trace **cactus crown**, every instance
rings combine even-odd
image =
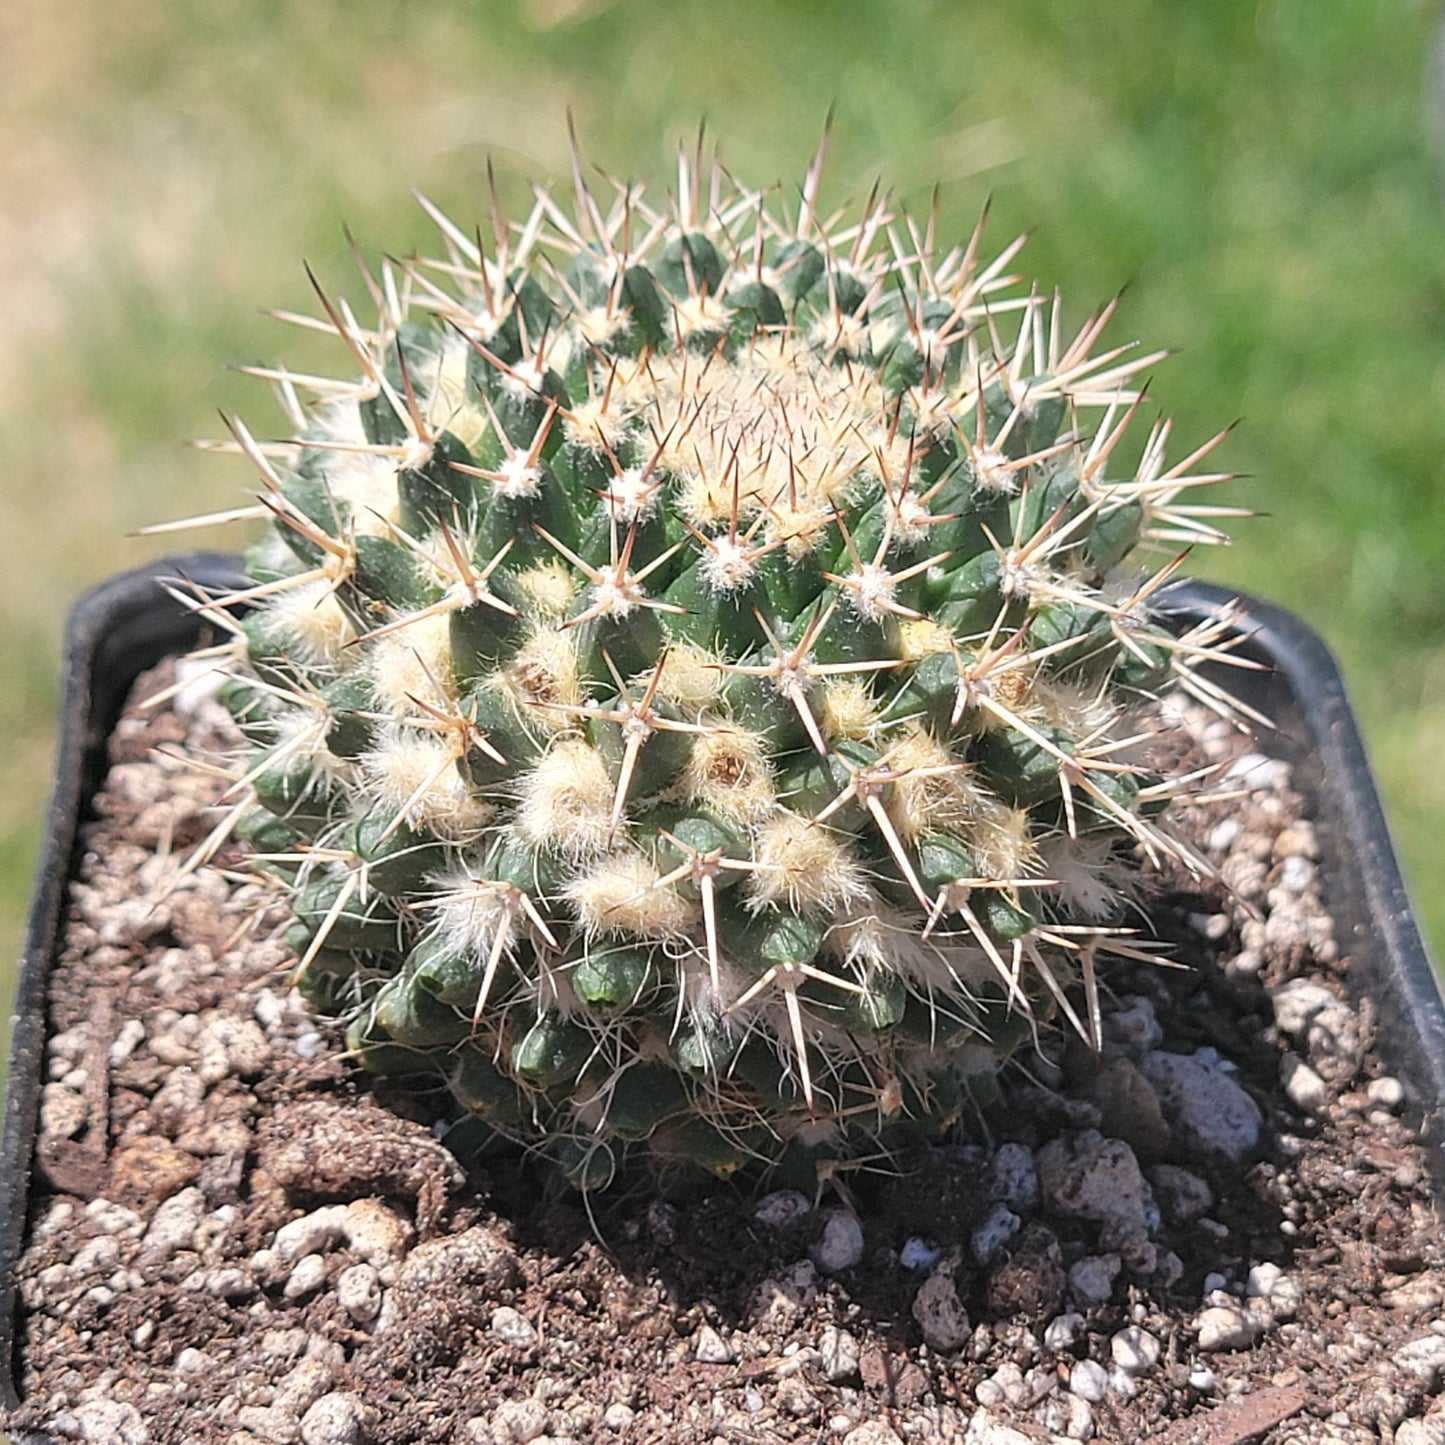
[[[1136,468],[1120,474],[1115,452],[1141,401],[1135,378],[1158,358],[1099,343],[1110,307],[1067,338],[1057,302],[1020,289],[1009,269],[1020,243],[986,260],[978,233],[956,250],[874,197],[852,218],[818,214],[819,153],[794,207],[684,156],[669,206],[621,183],[594,194],[577,165],[570,213],[544,190],[520,225],[495,216],[485,245],[434,210],[445,254],[363,273],[377,316],[369,326],[317,288],[324,319],[360,372],[345,382],[257,369],[277,385],[294,435],[263,447],[237,422],[233,440],[260,472],[271,534],[248,554],[254,587],[202,605],[233,632],[225,696],[252,745],[233,820],[291,895],[300,984],[320,1006],[347,1012],[354,1054],[374,1070],[440,1074],[471,1126],[544,1149],[581,1188],[605,1184],[628,1151],[726,1173],[749,1162],[800,1164],[946,1128],[1006,1053],[1055,1010],[1086,1038],[1097,1028],[1096,958],[1140,954],[1122,926],[1140,858],[1191,857],[1156,816],[1173,790],[1139,763],[1138,706],[1172,681],[1212,691],[1192,670],[1223,631],[1176,640],[1146,616],[1153,578],[1125,561],[1137,541],[1222,541],[1207,508],[1180,499],[1219,476],[1164,462],[1168,423],[1155,424]]]

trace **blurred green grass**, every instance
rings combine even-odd
[[[702,116],[741,177],[797,183],[830,105],[836,110],[827,198],[858,198],[879,175],[902,202],[923,209],[937,179],[944,230],[964,234],[991,193],[993,241],[1032,229],[1025,270],[1063,291],[1074,319],[1127,286],[1114,336],[1179,348],[1150,388],[1184,449],[1240,417],[1222,461],[1254,479],[1236,494],[1260,510],[1231,551],[1193,559],[1193,570],[1281,601],[1319,626],[1344,663],[1436,955],[1445,954],[1445,902],[1436,841],[1445,824],[1445,270],[1440,171],[1425,134],[1422,76],[1435,10],[1366,0],[1214,0],[1209,4],[1019,0],[1007,6],[941,1],[536,0],[453,7],[399,0],[48,0],[20,0],[0,13],[0,267],[6,282],[0,368],[0,514],[7,546],[0,601],[7,638],[0,729],[0,995],[7,997],[46,793],[61,624],[68,604],[91,582],[168,548],[125,536],[144,522],[236,504],[250,483],[242,465],[186,451],[183,439],[217,432],[216,409],[242,411],[260,432],[280,423],[260,386],[223,369],[233,361],[336,361],[259,313],[260,306],[309,307],[302,257],[334,288],[355,287],[340,227],[346,221],[371,254],[428,246],[428,226],[407,192],[416,185],[466,224],[481,216],[488,155],[510,194],[525,196],[523,177],[565,180],[568,107],[591,156],[614,173],[661,176]]]

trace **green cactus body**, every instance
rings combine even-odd
[[[1134,950],[1116,931],[1143,857],[1188,856],[1155,819],[1160,789],[1133,761],[1141,687],[1192,675],[1211,639],[1180,645],[1142,615],[1153,581],[1125,560],[1136,540],[1221,540],[1202,508],[1178,500],[1206,476],[1164,467],[1160,426],[1135,470],[1116,476],[1111,459],[1153,357],[1097,347],[1106,312],[1064,341],[1057,306],[1025,291],[973,241],[951,252],[876,206],[831,229],[814,215],[815,168],[799,216],[713,176],[707,203],[684,163],[677,203],[656,210],[635,190],[579,198],[570,217],[546,194],[521,226],[499,225],[490,255],[444,220],[445,256],[383,271],[371,330],[321,299],[362,373],[303,407],[284,371],[278,377],[300,437],[282,460],[235,429],[264,478],[276,536],[252,553],[257,585],[225,696],[252,740],[247,783],[264,811],[244,823],[296,900],[295,942],[313,998],[351,1009],[349,1040],[363,1065],[440,1075],[464,1116],[552,1155],[581,1188],[603,1184],[631,1157],[716,1171],[872,1152],[952,1125],[978,1084],[1052,1012],[1093,1034],[1096,955]]]

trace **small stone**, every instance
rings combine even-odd
[[[343,1309],[359,1324],[366,1324],[375,1320],[381,1311],[383,1296],[379,1275],[375,1267],[367,1263],[359,1263],[344,1270],[337,1278],[336,1287],[337,1298]]]
[[[145,1037],[146,1032],[144,1023],[140,1019],[130,1018],[122,1024],[110,1046],[107,1057],[110,1065],[116,1067],[128,1060]]]
[[[620,1433],[631,1429],[635,1420],[635,1411],[624,1402],[617,1402],[608,1406],[602,1416],[602,1424],[605,1429]]]
[[[1191,1171],[1175,1165],[1159,1164],[1149,1170],[1147,1176],[1165,1217],[1175,1224],[1187,1224],[1206,1212],[1214,1205],[1214,1195],[1207,1181]]]
[[[1299,855],[1289,855],[1282,860],[1277,875],[1276,886],[1289,893],[1297,895],[1303,894],[1315,883],[1317,872],[1316,866],[1311,860]]]
[[[1094,1420],[1091,1403],[1079,1396],[1069,1393],[1053,1397],[1046,1402],[1041,1412],[1042,1422],[1046,1428],[1071,1440],[1090,1440],[1094,1433]]]
[[[1068,1271],[1068,1281],[1070,1289],[1079,1301],[1086,1304],[1104,1304],[1111,1298],[1115,1281],[1123,1267],[1119,1255],[1110,1253],[1096,1256],[1086,1256],[1073,1264]]]
[[[327,1281],[328,1268],[325,1258],[319,1254],[304,1255],[292,1268],[283,1289],[283,1296],[289,1300],[299,1299],[320,1289]]]
[[[539,1337],[536,1329],[519,1311],[509,1306],[501,1306],[493,1311],[490,1321],[490,1329],[503,1343],[520,1350],[528,1349],[537,1343]]]
[[[811,1249],[812,1258],[825,1273],[838,1274],[855,1268],[862,1260],[864,1249],[864,1236],[860,1222],[850,1211],[836,1210],[828,1212],[822,1237]]]
[[[1110,1352],[1113,1363],[1126,1373],[1132,1375],[1151,1369],[1158,1361],[1162,1348],[1161,1341],[1154,1335],[1138,1326],[1129,1326],[1113,1335],[1110,1342]]]
[[[913,1272],[922,1272],[931,1270],[941,1256],[942,1250],[920,1237],[914,1236],[905,1241],[899,1252],[899,1262],[902,1267]]]
[[[1106,1139],[1093,1129],[1050,1141],[1039,1150],[1037,1158],[1041,1190],[1045,1202],[1059,1213],[1098,1222],[1110,1230],[1141,1229],[1146,1225],[1146,1187],[1134,1153],[1122,1140]]]
[[[1394,1436],[1394,1445],[1445,1445],[1445,1415],[1438,1415],[1402,1421],[1396,1428]]]
[[[1201,1351],[1209,1352],[1246,1349],[1252,1346],[1261,1333],[1262,1322],[1256,1313],[1233,1306],[1211,1306],[1200,1313],[1194,1322],[1198,1335],[1198,1346]]]
[[[1211,831],[1207,841],[1207,848],[1212,852],[1218,854],[1226,853],[1243,831],[1243,824],[1237,818],[1227,818],[1215,826]]]
[[[720,1365],[734,1363],[737,1358],[737,1353],[733,1346],[719,1334],[718,1330],[704,1323],[698,1330],[694,1340],[694,1357],[699,1363]]]
[[[970,1245],[973,1256],[980,1264],[989,1264],[1019,1231],[1022,1220],[1002,1203],[995,1205],[970,1235]]]
[[[345,1205],[332,1205],[317,1209],[286,1224],[277,1231],[272,1247],[281,1261],[292,1262],[306,1255],[319,1254],[331,1249],[341,1238],[345,1220]]]
[[[1288,786],[1291,771],[1289,763],[1281,759],[1272,759],[1258,753],[1246,753],[1239,756],[1224,772],[1224,780],[1235,783],[1257,792],[1277,792]]]
[[[1086,1323],[1083,1315],[1072,1312],[1057,1315],[1046,1327],[1043,1336],[1043,1343],[1047,1349],[1060,1352],[1069,1350],[1082,1335]]]
[[[209,1373],[216,1368],[216,1359],[204,1351],[191,1347],[181,1349],[174,1362],[176,1373],[193,1375]]]
[[[1103,1400],[1107,1392],[1108,1376],[1106,1369],[1095,1360],[1085,1359],[1075,1364],[1070,1372],[1068,1389],[1071,1393],[1081,1399],[1095,1403]]]
[[[1006,1143],[997,1150],[990,1165],[989,1178],[989,1198],[1014,1210],[1030,1211],[1037,1205],[1039,1194],[1038,1175],[1032,1151],[1021,1143]]]
[[[340,1232],[351,1250],[380,1271],[400,1260],[406,1253],[414,1234],[413,1227],[392,1208],[378,1199],[367,1198],[355,1200],[344,1207]]]
[[[214,1297],[231,1302],[247,1299],[257,1292],[257,1285],[252,1275],[241,1268],[224,1268],[211,1271],[206,1277],[205,1288]]]
[[[292,1046],[296,1054],[305,1061],[313,1061],[326,1051],[327,1045],[325,1037],[319,1032],[314,1030],[307,1030],[296,1037]]]
[[[526,1445],[546,1433],[548,1422],[548,1412],[545,1405],[535,1399],[503,1401],[493,1412],[490,1424],[499,1445]]]
[[[1295,1054],[1285,1054],[1281,1060],[1280,1071],[1281,1081],[1290,1100],[1301,1110],[1312,1115],[1322,1114],[1327,1109],[1330,1099],[1330,1091],[1324,1079],[1313,1069]]]
[[[365,1411],[361,1399],[345,1391],[324,1394],[305,1412],[300,1425],[302,1445],[360,1445],[365,1436]]]
[[[764,1195],[756,1204],[753,1211],[755,1220],[766,1228],[780,1229],[800,1221],[812,1211],[812,1205],[806,1196],[796,1190],[780,1190]]]
[[[1021,1406],[1029,1395],[1022,1371],[1016,1363],[1008,1360],[977,1386],[974,1393],[978,1403],[986,1408],[997,1408],[1002,1405]]]
[[[150,1438],[148,1428],[136,1407],[130,1403],[104,1400],[90,1400],[77,1405],[72,1412],[85,1445],[146,1445]]]
[[[1203,1365],[1192,1368],[1187,1379],[1191,1388],[1202,1394],[1208,1394],[1213,1392],[1216,1386],[1216,1377],[1213,1370]]]
[[[941,1266],[934,1270],[920,1288],[912,1305],[912,1314],[930,1348],[945,1353],[956,1351],[968,1341],[972,1333],[970,1322],[958,1294],[951,1267]]]
[[[860,1353],[858,1342],[850,1332],[828,1325],[823,1330],[817,1347],[819,1362],[828,1381],[834,1383],[850,1378],[858,1373]]]
[[[1370,1081],[1366,1093],[1372,1103],[1393,1113],[1401,1109],[1404,1104],[1406,1096],[1404,1086],[1400,1080],[1392,1076],[1383,1076]]]
[[[965,1445],[1036,1445],[1037,1436],[1028,1435],[991,1417],[983,1410],[978,1410],[971,1418],[963,1440]]]
[[[850,1430],[843,1438],[842,1445],[903,1445],[902,1441],[895,1431],[882,1421],[867,1421]]]
[[[141,1242],[141,1255],[150,1259],[165,1259],[178,1251],[192,1248],[196,1233],[206,1213],[206,1200],[198,1188],[187,1188],[167,1199],[159,1205]]]
[[[1105,1016],[1103,1023],[1105,1037],[1126,1052],[1136,1057],[1157,1048],[1163,1039],[1163,1030],[1158,1021],[1153,1001],[1144,996],[1132,996],[1127,1001],[1127,1006]]]
[[[1193,1145],[1209,1156],[1220,1156],[1232,1163],[1243,1163],[1258,1146],[1263,1120],[1256,1102],[1234,1079],[1233,1070],[1212,1048],[1202,1048],[1189,1055],[1157,1051],[1144,1055],[1139,1068],[1154,1088],[1164,1117],[1181,1143]]]
[[[1286,826],[1277,836],[1273,846],[1273,856],[1279,859],[1298,857],[1313,859],[1318,857],[1318,845],[1313,824],[1305,819]]]
[[[1445,1370],[1445,1334],[1431,1334],[1408,1342],[1395,1352],[1394,1363],[1426,1382],[1427,1389]]]
[[[664,1200],[654,1199],[648,1205],[646,1219],[648,1234],[655,1243],[664,1248],[669,1248],[676,1243],[678,1215],[677,1208]]]

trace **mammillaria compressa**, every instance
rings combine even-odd
[[[297,980],[316,1006],[348,1017],[348,1043],[363,1066],[447,1084],[458,1111],[553,1157],[579,1187],[600,1187],[633,1155],[725,1173],[754,1163],[798,1170],[943,1131],[1046,1015],[1092,1038],[1101,958],[1148,955],[1129,915],[1138,877],[1163,854],[1197,865],[1157,815],[1179,788],[1144,768],[1147,705],[1170,686],[1215,697],[1194,664],[1220,651],[1223,622],[1177,640],[1147,617],[1147,600],[1174,568],[1141,571],[1135,544],[1218,542],[1217,508],[1189,501],[1212,441],[1171,466],[1160,421],[1127,469],[1115,457],[1140,405],[1138,377],[1159,358],[1102,340],[1111,307],[1067,333],[1058,301],[1021,287],[1010,269],[1020,243],[987,257],[978,232],[954,249],[876,197],[840,217],[820,215],[816,162],[797,194],[751,191],[687,155],[670,199],[575,171],[571,209],[543,190],[519,224],[494,209],[484,240],[436,212],[442,255],[362,270],[374,320],[316,290],[354,375],[339,381],[271,369],[291,433],[263,446],[237,421],[232,442],[259,470],[270,534],[247,554],[253,587],[196,604],[227,629],[225,698],[250,743],[230,820],[291,899]]]

